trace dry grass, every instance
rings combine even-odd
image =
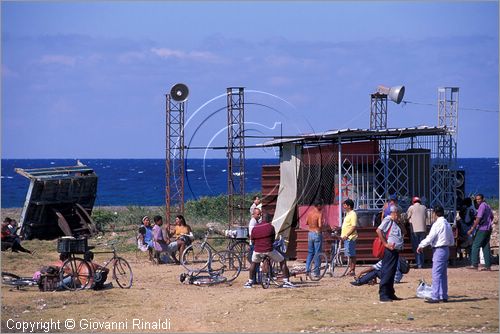
[[[295,289],[263,288],[244,289],[242,285],[248,277],[245,271],[232,286],[224,285],[208,287],[180,284],[178,277],[184,271],[181,266],[169,265],[154,266],[147,262],[144,255],[130,251],[122,254],[131,264],[134,271],[134,286],[129,290],[122,290],[115,285],[112,289],[102,291],[52,292],[42,293],[33,288],[20,291],[2,286],[2,332],[9,332],[6,323],[9,318],[16,321],[65,320],[72,317],[78,324],[81,319],[103,322],[128,322],[127,331],[144,331],[157,332],[166,330],[139,330],[132,328],[132,318],[150,321],[169,319],[172,331],[179,332],[498,332],[499,326],[498,307],[498,266],[491,272],[470,271],[464,268],[449,268],[450,303],[428,304],[415,297],[415,290],[420,278],[431,281],[431,269],[412,270],[396,288],[397,295],[405,300],[387,304],[378,303],[377,286],[350,286],[348,277],[337,279],[326,277],[318,283],[302,282],[297,278],[292,279],[299,287]],[[41,266],[58,258],[55,241],[35,241],[25,241],[25,247],[39,251],[36,256],[6,252],[2,253],[2,271],[9,271],[25,276],[31,275]],[[117,239],[124,243],[133,242],[128,235],[105,235],[104,240]],[[98,260],[105,260],[102,255]]]

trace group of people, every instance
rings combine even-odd
[[[149,216],[144,216],[142,219],[142,224],[139,228],[137,236],[138,248],[141,250],[149,253],[150,260],[157,259],[161,259],[164,254],[167,258],[167,262],[171,260],[178,264],[180,263],[181,257],[186,247],[190,245],[194,237],[191,227],[186,222],[185,218],[181,215],[177,215],[175,219],[175,226],[174,231],[171,231],[170,224],[163,226],[163,220],[161,216],[158,215],[153,217],[154,226],[151,226],[151,222]],[[178,251],[178,259],[176,254]]]
[[[341,238],[344,242],[345,255],[349,257],[350,267],[347,275],[353,275],[355,279],[351,284],[357,286],[370,283],[379,278],[379,297],[381,302],[390,302],[401,299],[395,294],[394,284],[399,282],[403,275],[399,268],[401,262],[399,254],[403,249],[404,243],[404,236],[407,232],[402,217],[402,209],[398,204],[397,195],[392,195],[384,206],[380,217],[381,221],[376,230],[377,235],[385,247],[383,257],[377,264],[362,271],[359,275],[355,275],[356,261],[357,217],[354,209],[354,202],[349,198],[342,203],[345,214],[341,230]],[[447,269],[449,257],[449,247],[455,245],[455,237],[450,223],[446,220],[444,207],[438,205],[433,208],[432,219],[433,223],[427,235],[427,209],[419,197],[415,196],[412,200],[412,204],[406,212],[406,218],[410,226],[410,237],[415,257],[415,269],[421,269],[424,265],[424,248],[429,246],[433,249],[432,266],[432,298],[425,300],[429,303],[448,302],[448,292]],[[461,213],[463,228],[468,238],[474,236],[471,249],[471,269],[490,270],[491,264],[490,247],[489,245],[493,221],[493,214],[491,208],[486,203],[482,194],[475,195],[476,210],[471,210],[472,203],[465,202],[468,211]],[[322,248],[322,231],[325,224],[322,213],[322,205],[317,201],[309,211],[306,221],[309,230],[308,237],[308,254],[306,262],[306,270],[317,274],[318,267],[311,268],[311,264]],[[483,249],[484,259],[484,268],[479,268],[479,249]]]

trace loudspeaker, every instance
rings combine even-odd
[[[455,189],[457,201],[457,208],[460,208],[464,199],[465,199],[465,170],[456,170]]]
[[[379,85],[377,89],[378,92],[382,94],[386,94],[390,100],[396,103],[397,104],[401,103],[403,99],[405,91],[405,87],[403,86],[395,86],[390,88],[382,85]]]
[[[173,100],[179,102],[183,102],[187,100],[189,94],[189,90],[187,86],[185,84],[179,83],[174,85],[171,89],[170,94]]]

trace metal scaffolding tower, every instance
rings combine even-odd
[[[439,172],[433,174],[434,180],[432,190],[435,196],[436,202],[432,204],[441,204],[445,209],[456,210],[456,172],[455,168],[457,155],[458,110],[458,103],[459,87],[442,87],[438,89],[438,126],[444,126],[448,129],[448,134],[439,136],[438,138],[436,162],[433,168]]]
[[[371,99],[370,120],[370,130],[378,130],[387,128],[387,94],[378,93],[371,94]]]
[[[245,195],[245,177],[244,173],[245,167],[245,151],[244,128],[244,87],[229,87],[227,90],[227,116],[228,140],[227,151],[228,167],[227,171],[228,175],[228,223],[230,228],[233,225],[244,225],[246,212],[244,199]]]
[[[167,94],[166,97],[166,225],[170,224],[172,214],[180,215],[184,215],[184,176],[185,172],[184,137],[184,115],[185,101],[180,102],[176,101],[171,94]]]

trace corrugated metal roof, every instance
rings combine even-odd
[[[381,139],[390,139],[411,137],[418,136],[427,136],[449,134],[448,129],[444,126],[436,126],[432,127],[428,126],[415,126],[417,127],[396,128],[392,128],[376,130],[353,128],[355,129],[346,128],[348,129],[331,130],[322,132],[294,136],[292,137],[275,137],[275,139],[262,143],[258,146],[278,146],[286,143],[299,142],[307,142],[328,140],[344,142],[360,140]]]

